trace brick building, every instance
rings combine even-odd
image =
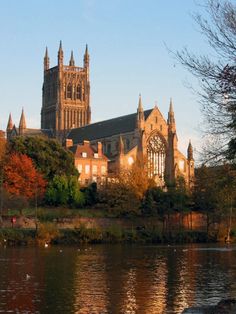
[[[67,147],[73,152],[75,159],[75,165],[80,174],[79,179],[80,182],[85,185],[94,182],[100,183],[104,182],[107,176],[108,166],[108,158],[103,154],[102,147],[102,143],[98,142],[94,145],[91,145],[89,141],[85,141],[80,145],[73,145],[72,140],[67,140]]]

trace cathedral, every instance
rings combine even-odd
[[[147,166],[148,176],[154,179],[159,186],[164,186],[167,182],[172,183],[179,175],[184,178],[187,186],[191,187],[194,176],[194,168],[193,149],[190,141],[187,151],[187,158],[178,149],[178,140],[172,100],[170,101],[167,121],[156,106],[148,110],[144,110],[140,94],[136,112],[131,114],[91,124],[89,65],[90,59],[87,44],[83,60],[83,67],[76,67],[72,50],[68,66],[64,64],[64,57],[62,43],[60,42],[56,66],[50,68],[50,62],[47,47],[44,58],[44,78],[42,91],[41,130],[27,128],[23,109],[18,129],[14,126],[10,115],[7,128],[7,137],[16,136],[27,136],[43,135],[56,138],[73,151],[81,151],[81,157],[87,158],[81,149],[77,150],[76,146],[90,145],[91,149],[95,152],[94,147],[102,147],[103,161],[108,160],[108,175],[116,173],[124,169],[128,169],[139,157]],[[80,164],[79,171],[83,171]]]
[[[41,129],[52,129],[56,137],[66,136],[66,132],[72,128],[77,128],[89,124],[91,120],[90,97],[89,66],[89,60],[88,47],[86,46],[84,57],[84,62],[83,67],[75,66],[75,63],[72,50],[69,65],[64,65],[64,58],[63,54],[62,43],[60,42],[58,54],[58,62],[57,66],[50,68],[48,52],[47,47],[44,59],[44,79],[42,93],[41,125]]]

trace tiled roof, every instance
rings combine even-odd
[[[95,158],[94,155],[96,153],[98,153],[97,149],[96,151],[88,142],[88,144],[78,145],[74,145],[68,149],[74,154],[75,158],[83,158],[82,153],[87,153],[87,154],[86,158]],[[103,154],[98,157],[100,158],[107,159],[107,157],[102,153]]]
[[[81,143],[85,140],[93,141],[93,140],[105,138],[114,135],[122,134],[132,132],[136,127],[137,112],[132,114],[127,115],[95,123],[83,127],[72,129],[68,134],[67,138],[73,140],[73,143]],[[144,111],[145,120],[147,119],[153,109],[149,109]]]
[[[39,136],[43,135],[51,138],[52,136],[53,138],[53,131],[50,129],[36,129],[26,128],[25,130],[24,128],[23,136]],[[19,133],[19,128],[15,128],[17,132],[18,135]]]

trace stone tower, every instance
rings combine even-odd
[[[90,97],[89,66],[89,57],[87,44],[85,50],[83,67],[75,66],[73,52],[71,52],[71,56],[69,61],[69,65],[64,65],[64,56],[61,41],[58,52],[58,65],[50,68],[48,49],[46,48],[44,60],[44,75],[41,116],[41,129],[51,129],[56,137],[61,139],[65,137],[68,131],[69,131],[73,128],[77,128],[89,124],[91,120]]]

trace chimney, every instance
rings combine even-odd
[[[86,140],[84,140],[83,143],[84,146],[89,146],[90,145],[90,141]]]
[[[101,157],[102,157],[102,143],[100,142],[97,143],[97,148],[98,156]]]
[[[72,147],[73,145],[73,140],[71,139],[66,139],[66,148]]]

